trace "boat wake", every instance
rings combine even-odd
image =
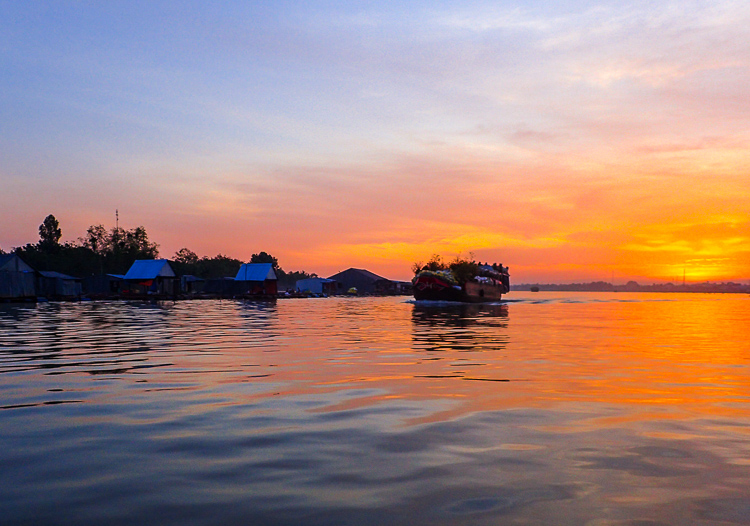
[[[456,306],[475,305],[473,306],[481,305],[485,305],[489,306],[494,305],[503,305],[507,303],[521,301],[519,300],[505,300],[505,299],[492,302],[477,303],[473,302],[450,301],[440,300],[423,300],[409,299],[404,302],[419,306],[426,307],[447,307]]]

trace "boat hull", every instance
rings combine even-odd
[[[467,282],[464,286],[467,299],[466,301],[475,303],[499,301],[502,297],[503,294],[507,292],[505,288],[502,284],[484,283]]]
[[[455,286],[438,278],[432,276],[418,277],[413,284],[414,296],[417,301],[446,301],[470,303],[481,303],[498,301],[502,298],[502,294],[507,292],[505,288],[502,284],[468,282],[462,287]]]

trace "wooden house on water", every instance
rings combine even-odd
[[[242,264],[235,278],[237,294],[242,295],[271,295],[276,296],[278,291],[277,278],[271,263],[249,263]]]
[[[331,295],[337,292],[336,282],[330,279],[322,278],[316,277],[318,278],[309,278],[296,281],[296,291],[301,293],[324,294]]]
[[[206,280],[193,275],[182,275],[180,278],[180,289],[182,293],[190,295],[194,295],[199,294],[203,292],[206,285]]]
[[[16,254],[0,254],[0,301],[32,301],[36,299],[36,271],[26,263]]]
[[[239,290],[239,284],[231,277],[225,277],[223,278],[214,278],[206,280],[203,287],[202,292],[208,295],[223,298],[230,298],[236,295],[236,291]]]
[[[99,274],[101,275],[90,276],[83,279],[83,293],[91,298],[106,298],[119,297],[123,289],[124,275],[118,274]]]
[[[337,282],[337,293],[344,294],[349,290],[353,288],[357,290],[357,294],[388,294],[393,293],[391,290],[391,281],[364,269],[350,268],[327,278]]]
[[[39,271],[37,290],[37,295],[42,296],[48,299],[61,300],[65,300],[80,299],[82,292],[82,280],[78,278],[54,271]]]
[[[152,295],[161,296],[174,296],[178,293],[179,281],[168,260],[164,259],[156,260],[136,260],[125,275],[124,278],[123,295],[128,296]]]

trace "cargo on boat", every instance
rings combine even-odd
[[[510,290],[508,267],[496,264],[490,265],[486,264],[482,265],[472,261],[458,260],[445,268],[433,269],[425,268],[417,272],[413,280],[413,288],[415,300],[446,301],[473,303],[491,302],[500,300],[503,294],[507,294]]]

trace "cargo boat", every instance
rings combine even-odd
[[[468,303],[479,303],[499,301],[503,294],[507,294],[510,290],[508,267],[500,265],[477,265],[476,270],[464,279],[457,279],[452,269],[436,270],[423,270],[417,273],[412,282],[415,300],[463,302]]]

